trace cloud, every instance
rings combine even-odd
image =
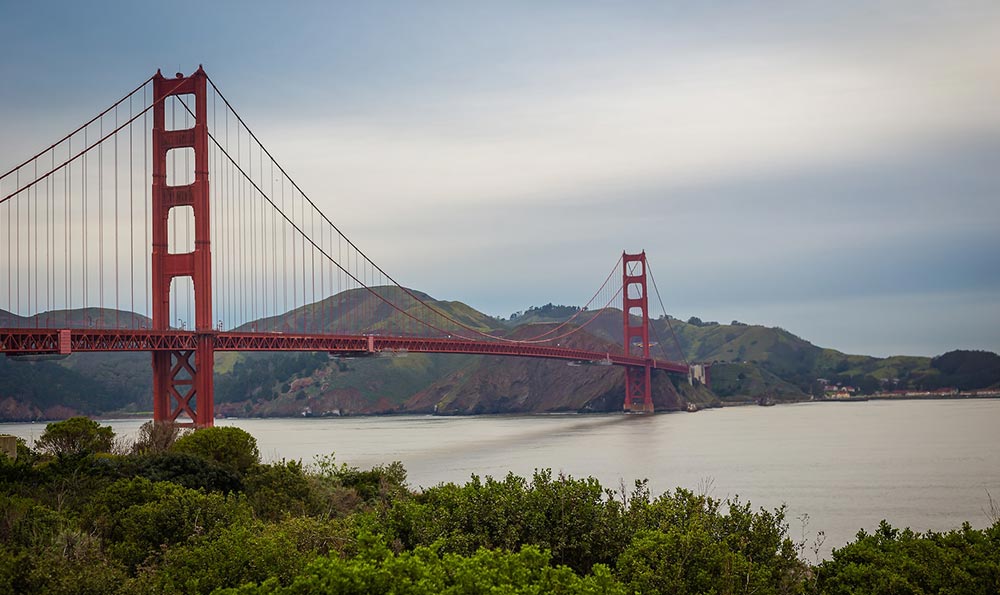
[[[734,309],[795,298],[802,308],[835,294],[874,316],[892,295],[940,294],[946,284],[973,292],[997,286],[998,177],[995,171],[1000,144],[1000,7],[989,2],[943,5],[927,2],[814,4],[764,2],[725,6],[664,3],[481,6],[440,3],[357,8],[297,5],[283,12],[244,10],[230,29],[227,11],[208,6],[201,30],[219,29],[204,45],[172,35],[184,11],[170,10],[159,33],[129,33],[138,50],[125,56],[105,34],[67,22],[58,40],[22,39],[31,18],[11,18],[7,42],[27,48],[38,58],[1,67],[9,79],[42,84],[39,101],[14,101],[23,85],[4,89],[0,128],[24,141],[0,146],[0,160],[14,163],[24,146],[44,146],[70,125],[44,130],[50,122],[78,123],[92,114],[78,105],[106,92],[109,73],[153,60],[200,60],[295,179],[361,247],[405,283],[500,314],[549,301],[576,303],[587,297],[619,251],[647,248],[660,276],[672,281],[670,305],[701,315],[701,308]],[[277,33],[267,48],[244,44],[246,31]],[[86,56],[43,55],[47,48],[93,47]],[[82,65],[100,61],[103,73],[88,74]],[[65,93],[66,80],[79,86],[79,93]]]
[[[401,103],[398,111],[312,121],[269,135],[283,161],[294,164],[313,193],[342,198],[350,212],[350,202],[373,203],[407,216],[413,211],[470,203],[533,204],[601,187],[612,193],[618,188],[654,183],[663,186],[687,186],[707,181],[879,158],[907,149],[970,135],[1000,134],[1000,113],[993,108],[1000,99],[1000,62],[983,59],[983,40],[969,34],[947,48],[908,47],[868,54],[855,50],[802,47],[691,49],[666,56],[645,56],[610,78],[578,80],[556,87],[542,85],[453,96],[432,107]],[[347,217],[375,217],[371,214],[347,212]]]

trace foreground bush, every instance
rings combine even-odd
[[[833,558],[813,567],[800,559],[801,547],[790,540],[784,509],[758,510],[737,499],[722,501],[681,488],[653,497],[643,481],[626,493],[606,489],[594,478],[578,479],[540,470],[531,477],[473,478],[463,485],[443,484],[416,493],[406,487],[406,471],[398,462],[363,471],[322,457],[312,469],[294,460],[261,465],[254,437],[236,428],[201,429],[176,440],[166,434],[127,454],[102,453],[114,435],[90,421],[57,426],[50,435],[71,439],[45,442],[47,453],[24,450],[14,462],[0,455],[0,594],[118,593],[123,594],[296,593],[496,593],[845,594],[1000,593],[1000,520],[984,531],[966,526],[952,532],[919,534],[884,524],[873,534],[859,533],[857,540],[834,552]]]
[[[247,585],[241,588],[220,591],[220,595],[298,595],[316,593],[358,594],[391,593],[402,595],[424,595],[478,593],[529,594],[591,594],[624,595],[627,590],[612,577],[607,567],[598,566],[590,576],[581,577],[565,566],[553,566],[549,554],[533,546],[526,546],[517,552],[481,549],[469,556],[441,552],[439,547],[420,547],[396,555],[383,543],[377,541],[365,545],[359,555],[350,559],[327,557],[317,559],[287,586],[281,586],[278,580],[271,579],[260,585]]]
[[[1000,519],[984,531],[974,530],[967,524],[959,529],[943,533],[931,532],[920,534],[907,529],[901,531],[883,521],[874,533],[858,532],[857,540],[834,552],[831,560],[824,561],[817,568],[816,588],[818,592],[834,595],[850,595],[863,593],[875,595],[941,593],[952,595],[970,595],[1000,593]]]

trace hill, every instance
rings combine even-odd
[[[453,414],[619,410],[624,392],[624,376],[620,368],[597,366],[572,367],[557,361],[482,356],[414,354],[355,359],[331,357],[324,353],[217,353],[215,367],[217,412],[237,416],[284,416],[419,412]],[[884,358],[847,354],[817,346],[785,330],[737,322],[727,323],[662,318],[652,321],[651,348],[654,357],[712,363],[712,391],[661,374],[654,375],[654,401],[658,410],[680,410],[692,403],[699,407],[764,398],[774,401],[807,399],[822,394],[822,381],[856,387],[863,393],[889,388],[922,389],[1000,387],[1000,356],[988,352],[956,351],[934,358],[899,356]],[[0,420],[52,419],[80,413],[91,415],[127,412],[148,412],[151,408],[150,356],[142,353],[76,354],[61,358],[0,358]],[[571,319],[585,329],[567,338],[564,345],[608,352],[622,349],[621,310],[580,312],[578,307],[550,305],[528,308],[505,321],[489,316],[458,301],[439,301],[421,292],[409,290],[413,295],[470,328],[514,338],[535,336]],[[278,316],[251,322],[240,328],[289,332],[321,329],[327,332],[416,333],[418,323],[384,303],[365,298],[364,290],[351,290]],[[73,325],[148,326],[147,318],[120,311],[91,309],[44,313],[27,319],[0,310],[0,326],[59,326],[67,320]],[[375,290],[413,316],[423,307],[402,289],[389,287]],[[442,318],[431,323],[447,331],[461,329]],[[376,320],[362,328],[360,320]]]
[[[95,415],[112,411],[128,412],[152,410],[150,360],[147,353],[80,353],[64,356],[0,357],[0,421],[27,421],[39,419],[58,419],[81,413]],[[149,318],[129,312],[94,308],[51,311],[29,317],[21,317],[0,309],[0,327],[12,328],[81,327],[93,326],[130,328],[148,326]]]

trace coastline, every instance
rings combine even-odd
[[[654,415],[678,413],[693,413],[710,409],[755,406],[766,406],[811,403],[855,403],[871,401],[919,401],[1000,399],[1000,391],[991,391],[985,394],[930,394],[896,395],[877,394],[835,399],[804,399],[772,400],[763,405],[759,398],[744,398],[737,400],[721,400],[717,403],[688,409],[682,409],[654,412]],[[619,412],[613,411],[583,411],[530,412],[492,412],[457,415],[446,415],[434,413],[423,413],[432,417],[467,417],[496,416],[597,415]],[[373,412],[353,414],[347,413],[335,416],[219,416],[215,419],[283,419],[347,417],[355,418],[368,417],[389,417],[421,414],[416,412]],[[87,417],[99,421],[152,419],[152,412],[131,412],[108,412]],[[0,419],[0,424],[35,423],[48,423],[65,419],[61,418],[10,419]]]

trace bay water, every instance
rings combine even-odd
[[[827,403],[807,403],[769,407],[750,406],[647,416],[616,414],[446,417],[420,416],[216,420],[219,426],[237,426],[256,436],[263,460],[298,459],[310,464],[317,456],[334,454],[337,461],[364,468],[395,461],[404,463],[411,488],[429,487],[442,482],[464,483],[474,474],[501,478],[510,472],[529,478],[536,468],[579,477],[594,476],[607,488],[631,488],[636,479],[647,479],[654,495],[681,486],[719,498],[738,496],[768,510],[786,504],[791,537],[808,542],[804,556],[819,559],[853,539],[859,529],[873,530],[881,520],[922,531],[953,529],[967,521],[980,528],[991,524],[991,496],[1000,507],[1000,399]],[[41,424],[0,424],[0,432],[34,440],[46,426]],[[143,420],[107,420],[119,436],[134,436]],[[821,530],[826,537],[817,548],[816,537]]]

